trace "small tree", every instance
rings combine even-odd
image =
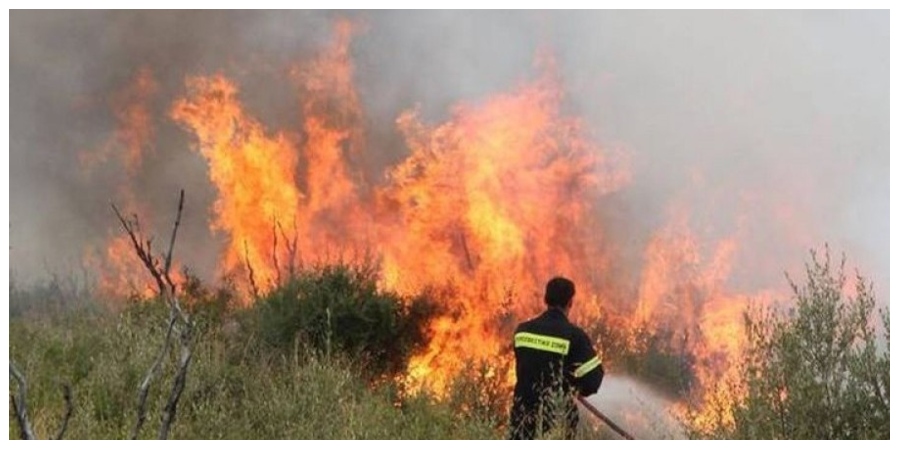
[[[874,321],[875,299],[871,283],[857,273],[855,277],[855,294],[845,294],[846,280],[843,257],[838,267],[833,267],[827,247],[822,261],[813,250],[811,264],[806,265],[806,283],[798,284],[788,277],[795,302],[786,314],[772,308],[747,312],[745,322],[748,344],[741,363],[741,385],[733,388],[725,406],[733,420],[721,420],[710,430],[693,430],[693,436],[742,439],[889,439],[890,428],[889,417],[889,312],[879,310],[884,337],[883,343],[877,339]]]

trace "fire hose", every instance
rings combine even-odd
[[[634,437],[615,423],[591,404],[581,395],[576,395],[577,400],[589,411],[613,430],[623,437],[628,440],[634,440]]]

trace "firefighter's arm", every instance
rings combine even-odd
[[[588,396],[597,392],[602,382],[605,373],[600,356],[594,350],[587,335],[582,332],[575,341],[573,356],[573,366],[572,374],[579,392],[583,396]]]

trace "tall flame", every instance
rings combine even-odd
[[[96,149],[79,153],[80,164],[90,175],[92,170],[108,162],[111,154],[124,170],[118,178],[118,187],[115,200],[126,214],[139,215],[143,221],[149,220],[148,207],[138,199],[133,181],[140,170],[146,154],[153,150],[156,130],[152,107],[159,90],[159,86],[150,69],[146,66],[138,69],[126,85],[112,95],[108,103],[116,122],[116,127],[106,144]],[[107,231],[109,238],[102,248],[90,247],[85,250],[84,261],[86,267],[92,268],[99,276],[97,288],[105,297],[135,294],[150,295],[152,290],[148,277],[144,275],[142,263],[134,256],[131,241],[120,228],[114,228]]]
[[[476,105],[459,105],[448,122],[430,128],[419,121],[415,111],[406,112],[397,120],[412,155],[390,172],[390,184],[381,190],[382,225],[385,286],[402,291],[414,291],[435,283],[448,282],[454,286],[452,313],[434,324],[434,338],[428,352],[412,360],[411,376],[441,392],[452,375],[463,367],[467,360],[487,360],[503,352],[513,317],[520,318],[536,312],[539,305],[532,290],[554,274],[563,273],[586,280],[588,260],[577,240],[587,237],[587,198],[618,189],[629,178],[625,169],[606,167],[603,150],[588,140],[579,120],[560,114],[561,91],[553,78],[546,76],[506,94],[498,95]]]
[[[272,243],[276,224],[293,224],[301,196],[296,184],[297,153],[295,144],[283,133],[268,133],[258,121],[244,111],[237,98],[238,88],[222,75],[208,77],[191,77],[187,82],[189,93],[187,98],[176,101],[171,111],[172,118],[194,133],[199,141],[196,147],[209,163],[209,178],[219,191],[213,208],[215,213],[211,223],[214,230],[225,232],[228,240],[222,268],[226,272],[237,270],[245,264],[254,270],[260,282],[270,282],[276,278],[273,262],[277,256]]]
[[[300,98],[304,136],[303,151],[306,167],[302,177],[305,196],[299,212],[304,238],[300,245],[309,252],[328,247],[333,251],[340,252],[354,246],[367,232],[364,225],[368,223],[360,201],[362,187],[358,183],[358,176],[348,165],[348,160],[362,152],[362,112],[353,82],[353,67],[349,47],[355,30],[351,22],[341,20],[336,23],[334,35],[328,46],[309,64],[295,66],[291,71],[291,77],[297,87]]]
[[[208,226],[224,241],[219,274],[234,274],[242,289],[276,286],[286,267],[298,258],[334,260],[366,250],[374,252],[380,264],[380,286],[406,295],[428,290],[442,303],[441,316],[432,323],[429,346],[410,361],[407,380],[411,386],[445,393],[454,376],[470,362],[510,359],[510,335],[516,323],[541,311],[541,287],[552,275],[567,275],[579,286],[575,320],[588,325],[609,314],[622,326],[682,327],[692,334],[692,352],[715,369],[697,375],[707,385],[730,367],[724,359],[739,352],[741,311],[751,297],[768,298],[766,293],[749,295],[731,292],[727,286],[741,241],[737,235],[709,243],[691,230],[687,208],[675,209],[668,223],[654,233],[644,247],[640,268],[629,279],[610,281],[612,270],[624,259],[601,212],[606,199],[632,182],[628,154],[596,143],[582,119],[567,113],[564,92],[551,59],[541,58],[537,78],[477,102],[458,103],[441,123],[427,123],[416,108],[397,116],[396,125],[409,152],[406,158],[386,169],[382,182],[366,184],[360,165],[366,159],[365,115],[355,88],[351,44],[357,30],[351,22],[337,21],[331,41],[312,60],[294,65],[288,73],[298,97],[300,115],[294,132],[268,128],[242,104],[238,85],[222,74],[186,78],[187,94],[173,103],[168,116],[192,135],[193,147],[207,162],[209,178],[217,193]],[[145,149],[153,135],[141,131],[146,118],[137,106],[116,115],[129,131],[115,134],[127,148]],[[127,156],[125,167],[139,167],[140,158]],[[138,76],[137,88],[154,86]],[[494,375],[508,381],[512,374],[499,371]]]

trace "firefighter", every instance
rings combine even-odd
[[[578,421],[578,412],[573,395],[588,396],[597,392],[601,384],[604,374],[602,363],[585,332],[567,319],[575,293],[574,282],[562,277],[555,277],[547,283],[544,298],[547,310],[535,318],[519,324],[514,334],[514,348],[516,363],[516,382],[510,419],[510,439],[534,439],[539,431],[543,435],[556,425],[557,418],[562,417],[566,440],[574,437]]]

